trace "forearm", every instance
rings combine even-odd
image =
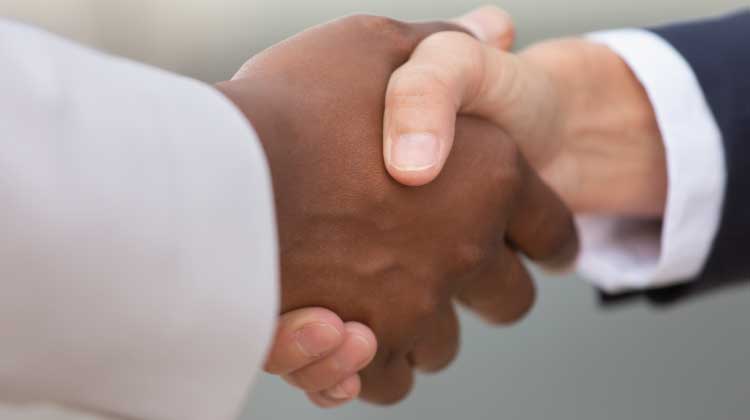
[[[554,90],[559,109],[556,137],[563,143],[560,149],[563,153],[549,165],[541,168],[543,174],[576,212],[645,217],[662,216],[666,202],[667,184],[665,152],[655,115],[646,91],[625,62],[609,48],[583,39],[560,39],[538,44],[521,53],[522,58],[543,69]]]

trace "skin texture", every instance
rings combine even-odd
[[[300,309],[286,313],[280,317],[276,336],[265,366],[267,372],[280,375],[288,381],[299,386],[301,382],[294,379],[298,377],[317,378],[317,380],[305,382],[306,387],[302,388],[313,403],[324,408],[337,407],[358,397],[361,390],[361,380],[358,373],[353,374],[339,367],[351,360],[372,360],[377,349],[374,333],[361,323],[345,323],[334,313],[324,308],[317,307]],[[487,44],[506,51],[513,46],[515,35],[515,28],[511,16],[502,10],[492,6],[486,6],[471,11],[453,20],[453,22],[466,29],[478,39]],[[352,333],[358,333],[367,346],[351,346],[352,340],[346,340]],[[322,382],[329,383],[337,381],[336,385],[320,391]]]
[[[341,367],[351,361],[363,363],[362,367],[371,361],[377,349],[376,339],[371,330],[362,324],[354,322],[345,323],[334,313],[324,308],[315,307],[296,310],[283,314],[279,319],[276,336],[264,369],[270,373],[280,375],[289,382],[301,387],[315,404],[324,408],[336,407],[352,400],[358,396],[361,389],[361,381],[359,375]],[[303,384],[295,380],[298,376],[314,380]],[[320,391],[325,386],[320,383],[337,383]]]
[[[661,217],[664,213],[667,194],[667,174],[665,149],[654,111],[646,91],[625,62],[608,47],[579,39],[559,39],[538,44],[521,53],[520,58],[530,67],[536,68],[558,94],[556,107],[560,110],[556,124],[548,131],[537,134],[535,148],[529,147],[529,160],[533,159],[534,165],[575,211],[585,213],[601,213],[631,217]],[[543,144],[540,138],[557,139],[554,149],[549,139]]]
[[[269,162],[275,194],[281,258],[282,313],[316,305],[332,310],[346,321],[367,324],[378,337],[378,353],[361,375],[362,398],[379,403],[392,403],[404,397],[411,387],[414,366],[429,371],[440,369],[451,361],[458,349],[458,328],[452,301],[457,296],[493,322],[511,322],[521,317],[533,303],[534,288],[515,251],[520,250],[534,260],[564,263],[574,257],[578,248],[570,212],[530,169],[513,144],[499,129],[476,118],[459,118],[456,131],[459,141],[440,178],[426,186],[414,189],[401,186],[388,175],[383,164],[381,144],[385,90],[390,74],[407,60],[417,43],[435,31],[456,28],[445,24],[410,25],[378,17],[354,16],[306,31],[252,58],[232,80],[217,85],[243,111],[260,135]],[[290,380],[310,392],[310,382],[322,375],[300,375]],[[340,368],[352,374],[368,361],[353,361]],[[321,390],[336,385],[337,378],[328,383],[316,383]]]
[[[394,73],[387,92],[384,132],[384,152],[387,168],[394,178],[407,185],[423,185],[433,180],[439,173],[450,152],[454,137],[454,123],[458,114],[482,117],[502,128],[517,144],[531,164],[575,212],[641,217],[659,217],[663,214],[667,191],[666,161],[664,149],[655,116],[646,92],[623,60],[607,47],[580,39],[560,39],[543,42],[517,54],[503,52],[457,32],[445,32],[430,36],[419,45],[409,61]],[[427,166],[425,156],[415,158],[423,167],[415,169],[393,160],[398,154],[390,150],[401,136],[428,132],[440,146],[423,150],[439,150],[433,165]],[[483,21],[486,26],[494,23],[488,14]]]

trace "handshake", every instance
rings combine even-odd
[[[522,257],[557,270],[572,265],[579,247],[571,211],[646,216],[662,214],[666,192],[663,173],[664,153],[653,116],[646,95],[623,61],[605,47],[579,39],[551,40],[515,54],[507,52],[513,40],[513,24],[503,11],[484,7],[451,23],[404,23],[381,17],[352,16],[310,29],[250,59],[231,80],[216,85],[243,112],[260,136],[272,175],[279,240],[282,316],[266,369],[305,391],[316,404],[329,408],[359,396],[375,403],[392,403],[404,397],[411,387],[414,370],[435,371],[447,366],[457,353],[459,334],[454,304],[462,303],[492,324],[508,324],[521,318],[534,303],[534,287]]]

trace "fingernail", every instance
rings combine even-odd
[[[407,171],[418,171],[430,168],[438,163],[440,150],[440,146],[438,140],[434,135],[427,133],[414,133],[402,135],[394,139],[391,145],[390,155],[391,159],[391,165],[400,170]]]
[[[296,342],[302,352],[309,357],[318,357],[334,349],[340,343],[341,337],[341,332],[329,324],[321,323],[315,323],[307,325],[296,332],[295,337]]]
[[[335,387],[324,392],[327,397],[336,400],[349,400],[352,396],[345,390],[341,384],[340,384],[335,386]]]

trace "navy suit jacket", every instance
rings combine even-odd
[[[707,262],[699,277],[686,284],[638,293],[616,296],[603,295],[604,303],[615,303],[635,297],[644,297],[656,304],[667,304],[706,292],[750,280],[750,9],[745,11],[714,19],[666,26],[652,29],[680,52],[693,69],[722,134],[727,173],[727,181],[720,226]]]

